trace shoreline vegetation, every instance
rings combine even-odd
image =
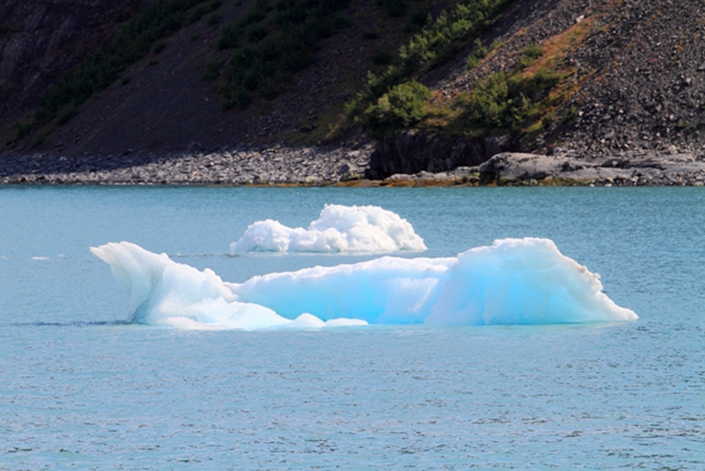
[[[26,185],[134,185],[299,187],[318,186],[376,187],[518,186],[705,186],[705,161],[688,153],[667,155],[639,152],[591,159],[575,158],[567,154],[550,156],[524,153],[499,153],[480,165],[470,167],[462,166],[453,170],[435,173],[424,171],[413,174],[395,174],[383,179],[369,179],[369,165],[375,145],[368,143],[356,146],[290,148],[282,146],[254,148],[243,147],[209,152],[200,150],[161,156],[143,152],[89,156],[78,158],[47,154],[19,155],[0,161],[0,186]]]

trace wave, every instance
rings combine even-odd
[[[401,251],[422,251],[426,249],[423,239],[416,234],[411,224],[393,212],[374,206],[356,206],[326,205],[317,219],[310,223],[308,228],[291,228],[273,220],[258,221],[249,226],[241,238],[230,245],[230,253],[265,252],[315,252],[319,253],[332,252],[336,253],[353,252],[373,253]]]
[[[473,248],[454,257],[409,259],[386,256],[371,261],[257,276],[241,284],[225,282],[210,269],[200,270],[171,260],[166,254],[154,254],[128,242],[112,243],[90,248],[91,252],[110,265],[113,276],[130,294],[130,322],[150,324],[163,324],[186,329],[256,329],[281,327],[316,328],[346,325],[425,323],[435,325],[544,324],[622,321],[638,319],[633,311],[618,306],[603,293],[599,276],[560,253],[554,243],[547,239],[526,238],[497,240],[490,246]]]

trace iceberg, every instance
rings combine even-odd
[[[317,219],[310,223],[308,228],[291,228],[273,220],[258,221],[249,226],[241,238],[230,245],[230,253],[264,252],[316,252],[321,253],[330,252],[341,253],[345,252],[372,253],[402,251],[422,251],[426,249],[423,239],[416,234],[411,224],[395,213],[376,206],[356,206],[326,205]]]
[[[211,270],[202,270],[174,262],[165,254],[157,255],[129,242],[112,243],[90,248],[91,252],[109,265],[113,276],[130,295],[131,322],[170,326],[183,329],[220,329],[315,328],[375,324],[483,325],[547,324],[626,321],[638,319],[633,311],[618,306],[603,293],[599,277],[571,259],[562,255],[551,240],[534,238],[496,240],[491,246],[473,248],[454,257],[411,259],[387,256],[364,262],[326,267],[314,267],[292,272],[274,273],[254,277],[242,283],[226,283]]]

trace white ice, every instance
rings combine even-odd
[[[422,251],[426,249],[422,238],[417,235],[410,223],[393,212],[374,206],[356,206],[326,205],[316,220],[310,223],[308,228],[291,228],[273,220],[258,221],[249,226],[241,238],[230,246],[231,253],[261,252],[358,252],[373,253],[403,251]]]
[[[490,246],[474,248],[450,258],[423,258],[407,259],[388,256],[361,263],[307,269],[254,277],[242,284],[225,283],[211,270],[200,271],[192,267],[174,262],[165,254],[157,255],[128,242],[110,243],[90,250],[110,265],[113,276],[130,294],[130,310],[133,323],[164,324],[183,329],[235,328],[240,329],[283,328],[316,328],[346,325],[423,323],[437,325],[540,324],[623,321],[638,319],[633,311],[618,306],[603,293],[599,276],[560,253],[553,242],[547,239],[526,238],[497,240]]]

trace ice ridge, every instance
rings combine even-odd
[[[200,270],[173,261],[165,254],[157,255],[128,242],[111,243],[91,248],[91,252],[110,265],[113,276],[130,294],[130,310],[132,323],[164,324],[187,329],[254,329],[280,327],[315,328],[345,325],[421,323],[439,325],[542,324],[623,321],[638,319],[633,311],[618,306],[603,293],[599,276],[560,253],[554,243],[547,239],[525,238],[497,240],[490,246],[473,248],[454,257],[409,259],[387,256],[365,262],[256,276],[241,284],[223,282],[211,269]]]

